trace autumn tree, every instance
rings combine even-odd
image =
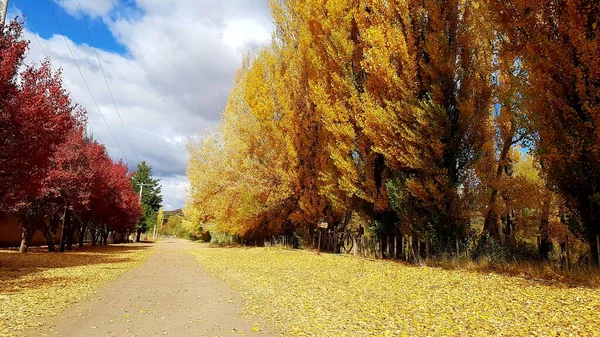
[[[278,79],[274,84],[274,92],[280,103],[280,108],[277,112],[286,120],[286,137],[293,154],[296,175],[293,186],[299,208],[291,213],[291,221],[302,228],[313,229],[322,217],[332,223],[340,222],[346,209],[332,197],[338,191],[327,191],[327,180],[336,179],[337,173],[328,150],[329,142],[322,111],[317,106],[311,96],[311,86],[318,70],[312,64],[311,57],[315,57],[311,42],[313,37],[308,29],[307,14],[311,11],[312,3],[291,0],[271,3],[276,27],[273,42],[271,47],[278,59],[276,70]],[[334,178],[326,178],[332,174]]]
[[[139,219],[139,206],[131,185],[127,167],[120,162],[114,163],[108,156],[103,146],[96,143],[85,136],[85,110],[73,102],[63,85],[61,71],[54,72],[49,61],[28,65],[23,64],[28,44],[23,38],[22,24],[14,19],[10,24],[0,29],[0,138],[0,211],[17,215],[22,228],[21,252],[26,252],[30,241],[36,231],[41,230],[45,237],[50,250],[54,250],[56,232],[62,223],[61,251],[72,244],[73,236],[71,219],[75,218],[81,223],[101,224],[107,231],[124,231]]]
[[[36,202],[43,203],[46,207],[44,214],[47,219],[46,223],[42,223],[40,230],[44,234],[49,250],[54,251],[55,236],[60,224],[63,224],[63,237],[60,243],[65,243],[66,235],[70,228],[68,215],[70,210],[78,210],[88,207],[92,174],[86,154],[86,141],[83,136],[83,125],[79,124],[70,131],[63,143],[56,148],[51,159],[51,165],[44,180],[44,193],[37,198]]]
[[[3,140],[0,146],[0,205],[5,212],[10,212],[18,215],[23,229],[22,252],[27,251],[28,242],[38,229],[56,226],[55,212],[57,205],[47,201],[53,198],[54,188],[52,173],[56,168],[53,162],[54,155],[73,129],[80,128],[84,112],[73,103],[63,86],[60,72],[53,72],[48,60],[39,65],[24,66],[23,59],[28,46],[22,37],[22,25],[14,19],[8,26],[2,28],[1,46],[0,51],[2,92],[1,96],[0,135]],[[53,223],[46,226],[46,220]]]
[[[373,217],[387,210],[387,197],[384,182],[388,171],[382,154],[377,152],[371,140],[365,134],[363,120],[366,107],[362,102],[366,76],[364,60],[366,54],[364,41],[369,29],[373,33],[378,22],[371,24],[363,21],[364,6],[350,1],[329,2],[325,7],[318,1],[306,1],[301,4],[296,1],[287,1],[280,7],[276,7],[276,18],[281,29],[279,38],[283,47],[287,46],[302,67],[306,82],[301,84],[311,100],[302,113],[311,113],[318,128],[318,133],[312,132],[312,137],[322,149],[318,171],[318,189],[320,194],[326,197],[333,212],[330,216],[355,210]],[[392,49],[403,43],[401,39],[389,39]],[[301,134],[300,137],[310,136],[311,132]]]
[[[160,233],[162,229],[162,227],[164,223],[164,211],[163,207],[161,207],[158,212],[157,215],[157,220],[155,226],[157,227],[157,231]]]
[[[248,59],[242,69],[238,72],[223,115],[223,121],[216,133],[188,142],[189,160],[188,176],[191,183],[191,201],[196,211],[193,217],[202,223],[213,223],[223,233],[253,237],[259,237],[268,232],[281,232],[288,221],[290,213],[296,209],[297,201],[292,184],[295,174],[293,167],[295,160],[287,139],[286,124],[288,116],[278,112],[279,108],[273,88],[276,74],[273,70],[277,59],[273,53],[265,51],[253,60]],[[187,214],[191,213],[190,206],[186,206]]]
[[[545,0],[539,1],[512,0],[508,1],[489,1],[496,7],[497,21],[508,36],[513,46],[523,56],[523,65],[528,73],[527,108],[531,113],[537,133],[536,151],[547,179],[559,191],[573,212],[581,222],[584,236],[589,241],[594,262],[598,263],[596,236],[600,234],[600,174],[597,168],[600,163],[600,85],[598,81],[600,74],[600,37],[598,33],[600,17],[600,4],[596,1]]]
[[[496,56],[494,61],[495,69],[492,79],[493,87],[493,106],[489,133],[484,148],[479,168],[488,163],[487,172],[481,170],[477,172],[481,180],[486,186],[489,197],[486,206],[482,237],[482,244],[488,236],[500,243],[504,242],[505,236],[511,236],[514,229],[513,217],[509,214],[505,214],[503,223],[500,215],[499,208],[506,208],[510,209],[514,199],[506,193],[504,188],[514,172],[513,163],[520,158],[514,158],[515,146],[530,146],[533,132],[530,117],[524,106],[523,98],[526,79],[526,72],[522,66],[520,58],[510,52],[505,36],[499,35],[496,39]]]
[[[4,211],[15,212],[27,206],[27,198],[34,197],[43,192],[43,179],[50,165],[50,159],[55,147],[63,141],[77,118],[77,112],[62,84],[61,74],[52,72],[50,63],[46,61],[39,65],[24,66],[23,59],[28,46],[22,37],[22,25],[14,19],[8,26],[2,28],[0,55],[1,69],[0,79],[2,90],[0,101],[0,136],[3,140],[0,144],[0,202]]]
[[[469,1],[411,1],[391,6],[386,2],[370,1],[358,3],[340,1],[321,6],[319,1],[298,3],[289,0],[284,7],[292,19],[297,15],[305,31],[300,30],[293,36],[302,36],[297,45],[301,55],[303,46],[307,50],[304,58],[309,65],[311,95],[328,131],[323,139],[328,142],[328,150],[338,172],[332,180],[348,196],[357,196],[371,203],[371,209],[385,209],[386,181],[405,192],[402,201],[396,198],[393,202],[411,206],[405,215],[422,214],[424,218],[411,220],[431,224],[437,235],[450,236],[465,234],[469,220],[469,203],[472,166],[478,158],[487,134],[484,129],[491,105],[492,37],[491,30],[483,15],[484,11],[477,3]]]

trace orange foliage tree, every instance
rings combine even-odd
[[[528,74],[527,103],[537,130],[537,153],[548,181],[558,190],[581,223],[582,233],[589,241],[594,261],[598,263],[598,249],[595,236],[600,234],[600,172],[597,168],[600,164],[600,71],[600,36],[599,32],[600,8],[598,1],[544,0],[539,1],[521,0],[489,1],[495,6],[498,20],[513,46],[521,55]]]

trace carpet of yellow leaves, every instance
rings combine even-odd
[[[16,336],[22,331],[39,325],[42,318],[46,316],[54,316],[64,309],[94,293],[103,285],[115,279],[127,271],[141,264],[149,254],[151,250],[148,245],[114,245],[106,247],[91,247],[73,252],[61,253],[36,252],[25,254],[19,254],[15,252],[0,252],[0,336]]]
[[[206,269],[224,280],[244,295],[247,301],[246,314],[264,316],[278,325],[286,336],[598,336],[600,332],[600,290],[596,288],[570,288],[565,286],[549,285],[516,277],[423,267],[414,267],[388,261],[374,261],[330,254],[317,255],[313,252],[284,250],[272,248],[192,248],[192,252]]]

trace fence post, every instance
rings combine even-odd
[[[319,227],[318,243],[318,249],[317,253],[318,255],[320,254],[321,244],[322,229],[320,228]]]
[[[402,233],[401,238],[401,247],[400,251],[401,257],[403,260],[406,260],[404,245],[404,236]]]
[[[413,240],[412,237],[412,235],[409,235],[408,238],[407,246],[408,254],[407,261],[409,261],[411,260],[410,256],[411,256]]]
[[[418,259],[421,259],[422,258],[421,253],[421,242],[420,238],[417,238],[417,253]]]
[[[566,235],[566,239],[565,243],[566,249],[567,267],[567,269],[570,273],[571,270],[570,265],[570,256],[569,241],[569,237],[570,236]]]
[[[394,235],[394,248],[393,257],[394,259],[398,259],[398,252],[397,241],[397,237],[398,236]]]
[[[430,240],[428,237],[426,240],[426,259],[429,260],[430,256]]]
[[[390,259],[390,237],[388,236],[386,236],[386,259]]]
[[[455,238],[456,250],[456,256],[458,259],[459,255],[459,242],[458,237]]]

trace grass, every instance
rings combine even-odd
[[[190,250],[206,269],[224,280],[244,295],[247,301],[246,314],[262,316],[281,328],[284,336],[532,336],[594,336],[600,329],[600,290],[586,287],[569,287],[491,273],[410,266],[388,261],[373,261],[345,256],[327,254],[317,255],[313,252],[284,250],[276,248],[199,248]]]
[[[573,265],[571,271],[546,263],[540,263],[536,261],[519,261],[503,262],[481,261],[476,262],[471,259],[462,258],[458,259],[452,258],[443,258],[445,259],[430,260],[426,263],[430,266],[451,270],[464,270],[482,273],[495,273],[508,276],[520,277],[531,280],[546,282],[559,286],[565,286],[569,287],[578,286],[596,288],[600,287],[600,273],[596,267],[592,266],[581,266]]]
[[[82,300],[96,292],[101,286],[115,279],[127,271],[141,264],[150,253],[149,245],[114,245],[106,247],[88,247],[78,250],[61,254],[36,251],[26,254],[21,254],[14,252],[0,251],[0,336],[15,336],[26,330],[40,325],[42,318],[55,315],[75,303]]]

